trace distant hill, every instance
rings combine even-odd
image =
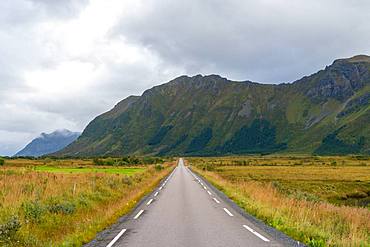
[[[72,132],[64,129],[65,130],[58,130],[48,134],[43,133],[38,137],[30,142],[27,146],[13,156],[31,156],[36,157],[56,152],[64,148],[68,145],[74,141],[79,137],[81,133],[76,132]]]
[[[370,154],[370,56],[361,55],[346,59],[340,59],[324,69],[289,84],[263,84],[247,81],[232,81],[217,75],[201,76],[181,76],[165,84],[154,87],[144,92],[142,96],[131,96],[118,103],[112,110],[97,117],[87,126],[79,139],[58,153],[60,155],[116,155],[139,154],[164,155],[215,155],[284,152],[288,153],[345,154]]]

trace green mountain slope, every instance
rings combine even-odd
[[[138,154],[165,155],[212,155],[254,153],[287,152],[327,154],[370,153],[370,57],[362,55],[346,59],[336,60],[333,64],[314,74],[303,78],[291,84],[272,85],[255,83],[248,81],[241,82],[231,81],[216,75],[203,76],[199,75],[193,77],[181,76],[167,83],[145,91],[142,96],[131,96],[117,104],[112,110],[94,119],[86,128],[81,136],[58,155],[115,155]]]

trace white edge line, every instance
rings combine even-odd
[[[150,199],[147,203],[147,205],[150,205],[152,203],[153,199]]]
[[[118,235],[105,247],[112,247],[115,242],[125,233],[127,229],[122,229]]]
[[[223,208],[226,213],[230,216],[232,217],[233,215],[227,208]]]
[[[219,204],[221,202],[217,200],[217,198],[213,198],[214,201]]]
[[[138,219],[140,216],[144,211],[145,210],[140,210],[134,218],[134,219]]]
[[[158,191],[153,195],[156,196],[157,196],[159,192]]]
[[[162,186],[158,189],[161,190],[162,190]]]
[[[243,225],[244,229],[245,228],[261,239],[266,242],[269,242],[270,240],[260,234],[251,228],[246,225]]]
[[[211,192],[207,190],[207,192],[210,196],[211,195],[213,194]]]

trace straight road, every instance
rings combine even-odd
[[[285,246],[278,238],[270,235],[236,211],[202,180],[185,167],[183,159],[180,159],[176,168],[172,173],[133,213],[129,218],[123,220],[105,233],[100,236],[100,240],[96,240],[85,246],[130,247],[161,247],[165,246],[178,247],[194,247],[217,246],[224,247],[251,246],[255,247],[266,246]]]

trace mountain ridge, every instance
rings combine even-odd
[[[335,60],[332,64],[317,72],[290,83],[280,84],[261,84],[249,81],[232,81],[217,75],[180,76],[168,82],[148,89],[140,96],[131,96],[121,101],[111,110],[95,118],[86,128],[79,139],[57,154],[74,156],[85,155],[124,155],[128,154],[173,155],[215,155],[253,153],[288,152],[316,153],[320,154],[335,153],[335,149],[342,150],[340,154],[353,150],[357,153],[369,153],[370,129],[368,125],[370,118],[369,100],[370,88],[370,56],[360,55],[351,58]],[[360,143],[355,150],[353,145]]]
[[[60,129],[48,134],[46,133],[42,133],[25,146],[22,150],[18,151],[14,156],[17,157],[23,156],[38,157],[43,155],[47,155],[58,151],[62,149],[74,141],[80,136],[81,132],[73,132],[66,129]]]

